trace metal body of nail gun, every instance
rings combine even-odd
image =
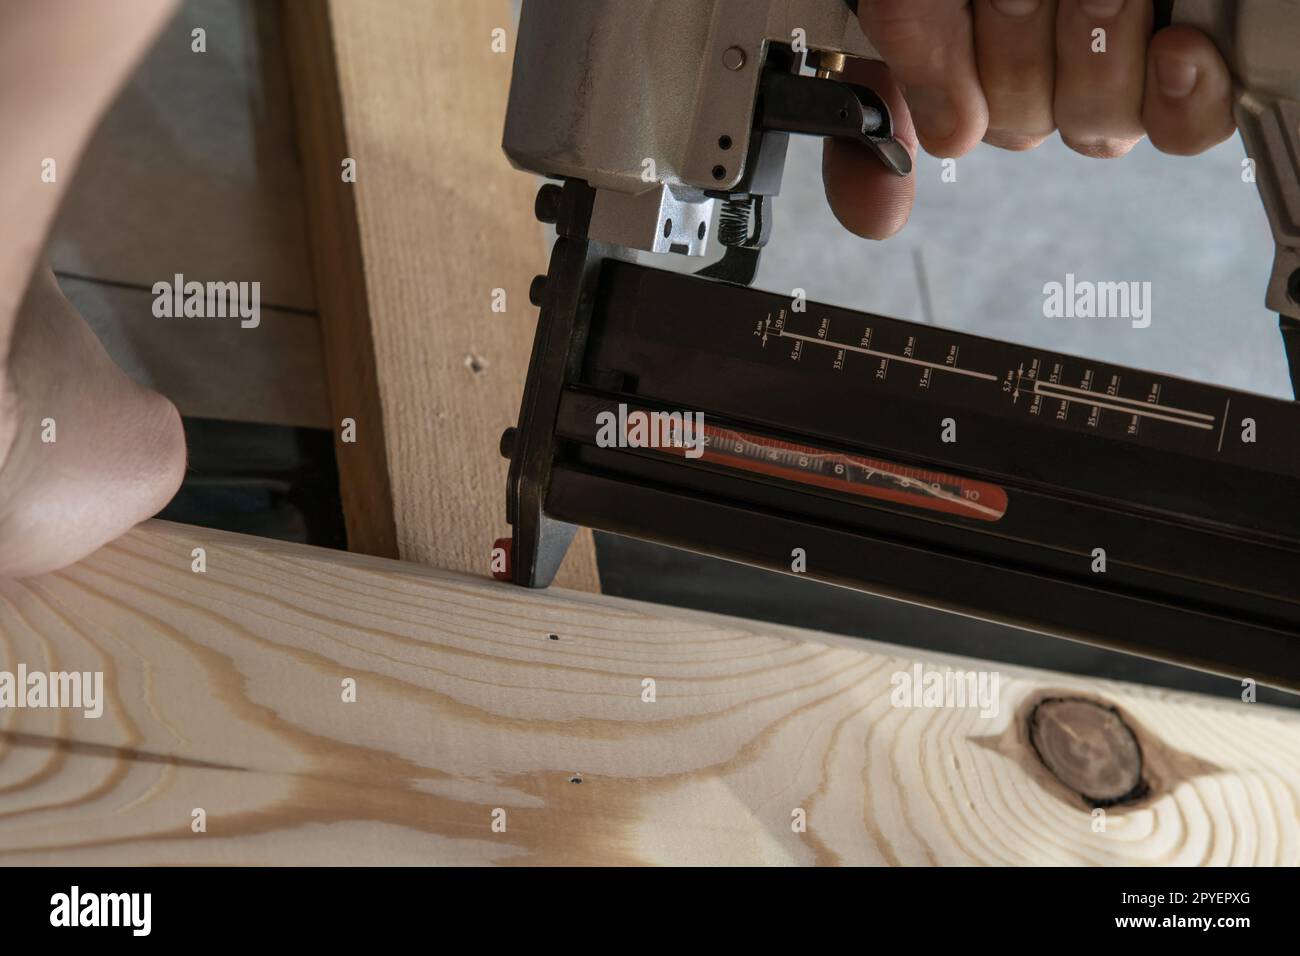
[[[789,134],[822,135],[857,141],[896,174],[911,170],[908,155],[894,139],[888,107],[872,90],[842,80],[846,59],[876,57],[845,0],[524,1],[503,147],[516,166],[564,181],[541,188],[536,213],[558,231],[549,268],[531,287],[541,313],[518,423],[501,438],[510,464],[506,514],[512,526],[510,578],[526,587],[549,585],[579,524],[1022,627],[1300,691],[1300,404],[813,303],[796,310],[788,298],[748,288],[772,223]],[[1201,27],[1219,44],[1239,80],[1236,113],[1278,245],[1268,303],[1279,312],[1296,376],[1300,325],[1300,4],[1286,0],[1231,3],[1179,0],[1172,19]],[[632,250],[702,256],[716,239],[724,257],[692,277],[636,265]],[[671,429],[676,442],[633,441],[633,422]]]

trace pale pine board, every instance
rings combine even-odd
[[[515,38],[507,0],[387,0],[383,4],[299,0],[285,5],[287,54],[293,76],[326,359],[334,417],[357,422],[356,443],[336,444],[345,516],[352,550],[474,573],[487,563],[494,541],[505,534],[506,463],[497,452],[502,430],[516,423],[538,312],[528,301],[529,281],[547,268],[542,229],[533,216],[536,177],[512,170],[500,149]],[[599,589],[591,532],[581,530],[560,571],[557,583],[586,590]],[[341,181],[343,158],[355,160],[356,182]],[[507,31],[507,52],[492,52],[495,29]],[[494,291],[505,292],[505,312],[493,311]]]
[[[1106,864],[1295,863],[1300,860],[1300,718],[1283,710],[1003,667],[1002,713],[991,721],[961,710],[902,710],[890,707],[890,674],[911,667],[914,652],[880,644],[558,590],[530,592],[491,580],[153,521],[69,570],[29,581],[0,583],[0,668],[104,669],[111,693],[104,717],[95,722],[63,711],[0,710],[0,863],[701,863]],[[1139,733],[1154,780],[1154,794],[1140,805],[1110,809],[1106,834],[1093,833],[1089,808],[1044,772],[1020,732],[1017,714],[1040,696],[1064,692],[1098,697],[1117,706]],[[347,675],[358,680],[358,702],[342,703],[339,682]],[[192,547],[207,547],[207,574],[190,571]],[[208,833],[189,832],[193,807],[208,811]],[[640,700],[644,677],[657,680],[657,702]],[[795,806],[807,811],[807,833],[789,827]],[[506,809],[507,832],[492,832],[491,813]],[[981,663],[926,659],[927,666],[992,667]]]

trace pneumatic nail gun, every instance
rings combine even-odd
[[[1059,636],[1300,691],[1300,404],[1004,342],[791,299],[749,287],[768,236],[790,135],[837,137],[861,143],[888,169],[905,176],[911,159],[894,137],[889,107],[875,91],[843,79],[849,59],[877,59],[846,0],[524,0],[503,147],[515,166],[561,181],[541,187],[535,212],[558,232],[547,274],[534,280],[530,297],[541,311],[518,423],[501,438],[509,467],[510,578],[530,588],[549,585],[578,526],[587,526]],[[1177,0],[1171,15],[1214,38],[1235,72],[1237,118],[1277,243],[1267,303],[1278,312],[1294,380],[1300,378],[1300,8],[1293,0]],[[690,276],[636,264],[634,251],[701,257],[716,241],[722,258]]]

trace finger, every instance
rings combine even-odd
[[[1108,158],[1125,154],[1143,137],[1142,110],[1146,52],[1153,21],[1153,8],[1149,0],[1061,0],[1057,18],[1057,62],[1054,113],[1063,140],[1073,149],[1086,155]]]
[[[871,0],[859,6],[862,26],[905,91],[921,145],[935,156],[959,156],[970,150],[983,138],[987,123],[987,108],[974,60],[972,21],[967,0]]]
[[[1055,30],[1056,0],[977,0],[973,9],[976,62],[988,108],[988,127],[983,141],[1005,149],[1020,150],[1033,148],[1054,132],[1053,97],[1055,78]]]
[[[823,152],[823,175],[827,199],[838,220],[849,230],[865,238],[885,239],[901,230],[910,215],[915,189],[914,173],[903,177],[888,171],[868,148],[855,142],[827,138]],[[876,91],[885,101],[891,112],[895,137],[914,159],[917,149],[917,139],[903,96],[884,64],[877,62],[851,61],[844,78],[850,82],[862,84]]]
[[[0,129],[5,141],[0,153],[0,204],[6,240],[0,247],[0,362],[6,353],[15,317],[29,278],[34,272],[46,236],[80,154],[99,119],[173,11],[175,0],[141,0],[125,10],[119,5],[73,0],[47,0],[41,3],[0,3],[0,74]],[[58,176],[49,184],[38,182],[29,173],[34,158],[55,159]]]
[[[15,401],[17,427],[13,442],[0,457],[0,578],[25,576],[56,569],[79,559],[156,513],[173,497],[183,478],[186,459],[185,440],[178,412],[166,398],[133,382],[113,363],[90,328],[60,292],[52,274],[45,270],[33,278],[16,322],[9,368],[0,368],[0,399],[8,392]],[[53,440],[45,443],[43,429],[54,428]]]
[[[1182,26],[1173,26],[1157,32],[1149,45],[1146,88],[1142,118],[1153,145],[1165,153],[1192,155],[1205,151],[1230,136],[1236,127],[1232,117],[1232,79],[1227,65],[1212,41],[1198,30]]]

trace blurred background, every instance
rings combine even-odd
[[[917,164],[917,201],[911,221],[899,236],[884,242],[856,240],[839,227],[822,196],[819,143],[794,139],[772,240],[757,283],[776,292],[804,286],[809,298],[1285,398],[1293,397],[1275,316],[1262,305],[1275,248],[1254,183],[1242,181],[1244,150],[1237,136],[1200,157],[1174,157],[1161,154],[1144,141],[1122,159],[1106,161],[1082,158],[1053,137],[1034,152],[1012,153],[983,145],[955,162],[956,182],[943,182],[941,161],[923,154]],[[1137,330],[1122,320],[1045,318],[1043,284],[1063,280],[1068,272],[1080,279],[1152,282],[1151,327]]]
[[[1275,248],[1254,183],[1243,180],[1244,148],[1237,136],[1196,158],[1165,156],[1143,141],[1127,157],[1105,161],[1080,157],[1054,137],[1035,150],[1017,154],[983,145],[950,164],[945,182],[943,161],[921,153],[916,164],[917,196],[912,219],[898,236],[882,242],[858,239],[839,226],[825,201],[821,177],[821,143],[792,136],[782,193],[775,201],[774,228],[755,285],[788,295],[795,288],[805,289],[808,299],[1138,367],[1288,399],[1293,397],[1275,315],[1262,304]],[[1138,330],[1122,319],[1045,318],[1043,285],[1063,281],[1068,272],[1080,280],[1151,282],[1151,327]],[[694,272],[700,261],[646,254],[641,261]]]

